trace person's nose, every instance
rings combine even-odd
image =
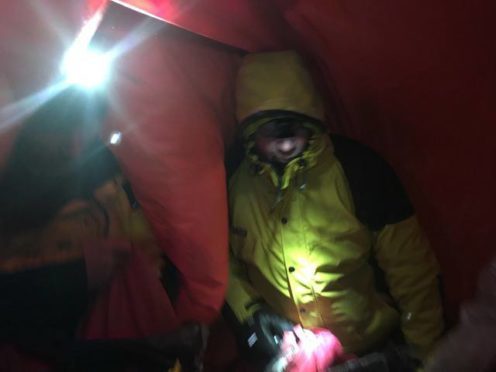
[[[279,147],[282,151],[287,152],[293,149],[294,147],[294,141],[290,138],[285,138],[287,139],[282,139],[279,144]]]

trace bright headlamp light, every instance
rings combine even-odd
[[[65,54],[63,60],[61,67],[61,71],[66,79],[67,83],[81,86],[88,89],[100,86],[108,80],[110,74],[111,60],[109,55],[75,43]]]

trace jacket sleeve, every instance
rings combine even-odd
[[[367,147],[345,138],[334,136],[333,141],[336,154],[342,165],[348,179],[354,200],[356,217],[373,232],[375,260],[384,274],[387,289],[394,299],[401,314],[401,327],[406,340],[414,349],[423,358],[440,336],[443,328],[443,322],[439,283],[439,269],[436,259],[427,239],[417,221],[413,207],[399,179],[393,170],[383,158]]]
[[[262,298],[250,283],[246,271],[246,265],[241,261],[231,252],[230,257],[229,282],[227,296],[227,303],[238,322],[243,323],[256,311],[261,308],[263,302]]]
[[[419,225],[415,215],[396,223],[385,225],[381,230],[375,233],[375,256],[379,267],[383,270],[389,290],[401,312],[401,328],[407,342],[412,346],[419,357],[424,358],[432,348],[437,339],[441,336],[443,328],[443,320],[439,286],[439,270],[437,262],[426,237]]]

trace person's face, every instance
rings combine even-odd
[[[300,123],[293,122],[287,123],[275,122],[271,122],[258,129],[255,138],[255,144],[257,153],[266,161],[284,164],[301,155],[307,146],[310,133],[308,129],[304,128]]]

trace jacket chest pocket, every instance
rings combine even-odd
[[[229,240],[231,254],[232,254],[234,258],[247,263],[252,263],[254,259],[255,241],[254,236],[246,229],[242,227],[238,226],[231,226],[230,229],[230,242]]]

